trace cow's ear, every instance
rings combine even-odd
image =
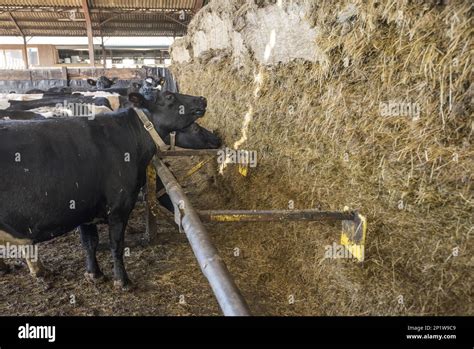
[[[87,83],[92,86],[96,86],[97,82],[95,80],[91,79],[87,79]]]
[[[128,97],[130,102],[131,102],[136,106],[143,106],[143,105],[145,101],[144,96],[139,93],[130,93]]]

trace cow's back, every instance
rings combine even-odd
[[[133,192],[140,181],[138,171],[141,150],[137,145],[136,135],[122,123],[126,122],[110,116],[98,116],[94,121],[84,118],[62,119],[0,123],[0,220],[14,227],[19,233],[36,241],[42,241],[67,232],[79,225],[99,217],[104,219],[108,210],[107,203],[113,200],[117,205],[123,200],[133,200]]]

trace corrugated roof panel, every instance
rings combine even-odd
[[[182,10],[180,9],[190,10],[194,8],[196,0],[89,0],[92,8],[119,8],[123,9],[130,8],[157,9],[171,9],[175,10],[177,9]]]
[[[81,0],[2,0],[1,3],[2,6],[28,6],[39,7],[37,6],[46,7],[81,7]]]
[[[196,6],[197,0],[88,0],[91,10],[91,16],[94,35],[98,35],[100,23],[106,21],[101,27],[102,33],[105,37],[109,35],[126,36],[140,36],[143,32],[150,36],[180,36],[186,34],[188,24],[193,14],[191,10]],[[33,10],[15,8],[9,9],[20,27],[25,29],[24,33],[29,36],[48,35],[68,36],[85,35],[85,28],[84,15],[81,9],[81,0],[2,0],[0,6],[22,6],[31,7]],[[8,13],[4,12],[0,14],[0,35],[19,35],[12,22]],[[180,21],[178,11],[186,10],[186,17],[184,21]],[[38,6],[46,7],[51,6],[55,10],[38,8]]]
[[[191,10],[195,7],[197,0],[88,0],[89,6],[92,9],[133,9],[139,8],[146,9],[154,9]],[[41,7],[75,7],[79,8],[83,5],[81,0],[2,0],[0,6],[14,6],[18,7],[22,6]]]

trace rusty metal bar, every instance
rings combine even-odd
[[[196,257],[203,273],[206,276],[220,306],[225,316],[246,316],[250,315],[250,311],[246,302],[221,258],[219,255],[197,213],[187,198],[183,190],[174,176],[160,158],[155,157],[153,161],[157,174],[162,181],[174,205],[175,211],[175,220],[179,227],[183,230],[186,235]]]
[[[216,156],[219,150],[220,149],[198,149],[194,150],[188,149],[190,150],[175,150],[173,151],[169,150],[157,153],[160,158],[169,157],[193,156],[202,156],[209,155]]]
[[[202,221],[209,222],[260,222],[283,221],[334,221],[353,220],[355,216],[353,212],[338,212],[320,211],[312,209],[308,209],[304,210],[213,210],[197,211]]]

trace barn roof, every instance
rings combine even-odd
[[[182,36],[186,34],[188,24],[194,15],[209,0],[0,0],[0,36],[87,36],[83,6],[85,1],[89,9],[93,32],[93,36]]]

